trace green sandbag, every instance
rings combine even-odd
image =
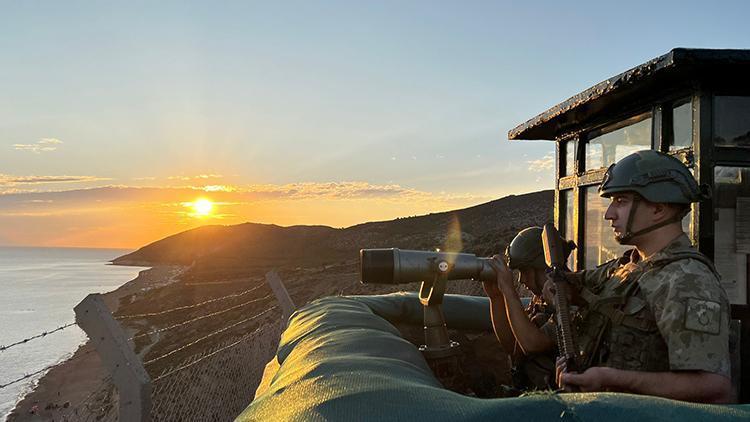
[[[320,299],[295,312],[282,336],[276,356],[269,365],[255,399],[236,420],[243,421],[320,421],[324,420],[359,421],[440,420],[569,421],[619,421],[679,419],[687,421],[700,420],[750,420],[750,405],[721,406],[696,404],[652,397],[613,393],[587,393],[569,394],[539,393],[518,398],[480,399],[465,396],[443,389],[414,345],[401,338],[398,331],[381,314],[394,321],[400,315],[412,319],[414,312],[405,295],[334,297]],[[458,305],[464,298],[446,299],[446,318],[448,325],[461,320],[461,308],[447,305],[454,299]],[[484,318],[465,317],[467,323],[481,324]]]

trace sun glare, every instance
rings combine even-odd
[[[192,207],[194,212],[194,215],[203,217],[204,216],[209,216],[213,208],[213,204],[209,199],[201,198],[192,203]]]

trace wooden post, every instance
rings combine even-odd
[[[296,308],[282,281],[275,270],[272,270],[265,274],[266,280],[280,304],[282,312],[282,329],[286,327],[289,319]]]
[[[100,294],[90,294],[74,308],[77,323],[86,333],[100,356],[102,361],[111,374],[113,381],[119,392],[119,421],[139,421],[144,422],[149,420],[151,405],[151,381],[140,360],[130,347],[127,336],[104,302]]]

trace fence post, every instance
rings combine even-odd
[[[296,309],[296,308],[283,283],[275,270],[272,270],[265,274],[266,280],[280,304],[280,306],[282,313],[282,330],[285,328],[291,315]]]
[[[77,323],[86,333],[100,356],[103,363],[110,373],[119,393],[119,421],[148,421],[151,407],[151,386],[150,379],[140,360],[130,347],[127,336],[119,324],[113,317],[100,294],[90,294],[74,308]]]

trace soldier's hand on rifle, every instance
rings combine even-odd
[[[542,295],[546,303],[550,304],[554,304],[554,297],[556,292],[555,287],[555,282],[548,276],[547,280],[544,285],[542,289]],[[575,304],[580,304],[580,299],[578,294],[575,288],[567,288],[568,298],[569,302]],[[572,273],[566,273],[566,278],[570,283]]]
[[[565,358],[561,356],[556,360],[556,376],[557,384],[567,392],[574,391],[589,392],[608,391],[608,387],[607,379],[611,368],[603,367],[592,367],[581,373],[575,373],[567,372],[567,362]]]
[[[548,277],[543,286],[542,290],[542,294],[544,301],[548,304],[553,305],[554,303],[555,289],[554,282]]]
[[[556,360],[555,372],[555,376],[556,384],[565,391],[570,391],[566,389],[566,385],[562,376],[567,370],[567,362],[566,358],[562,356],[558,356]]]
[[[496,280],[494,281],[483,282],[483,286],[489,298],[502,296],[505,292],[509,292],[509,288],[513,291],[513,275],[512,270],[509,269],[503,259],[500,255],[494,255],[489,262],[490,266],[494,269],[497,276]]]

